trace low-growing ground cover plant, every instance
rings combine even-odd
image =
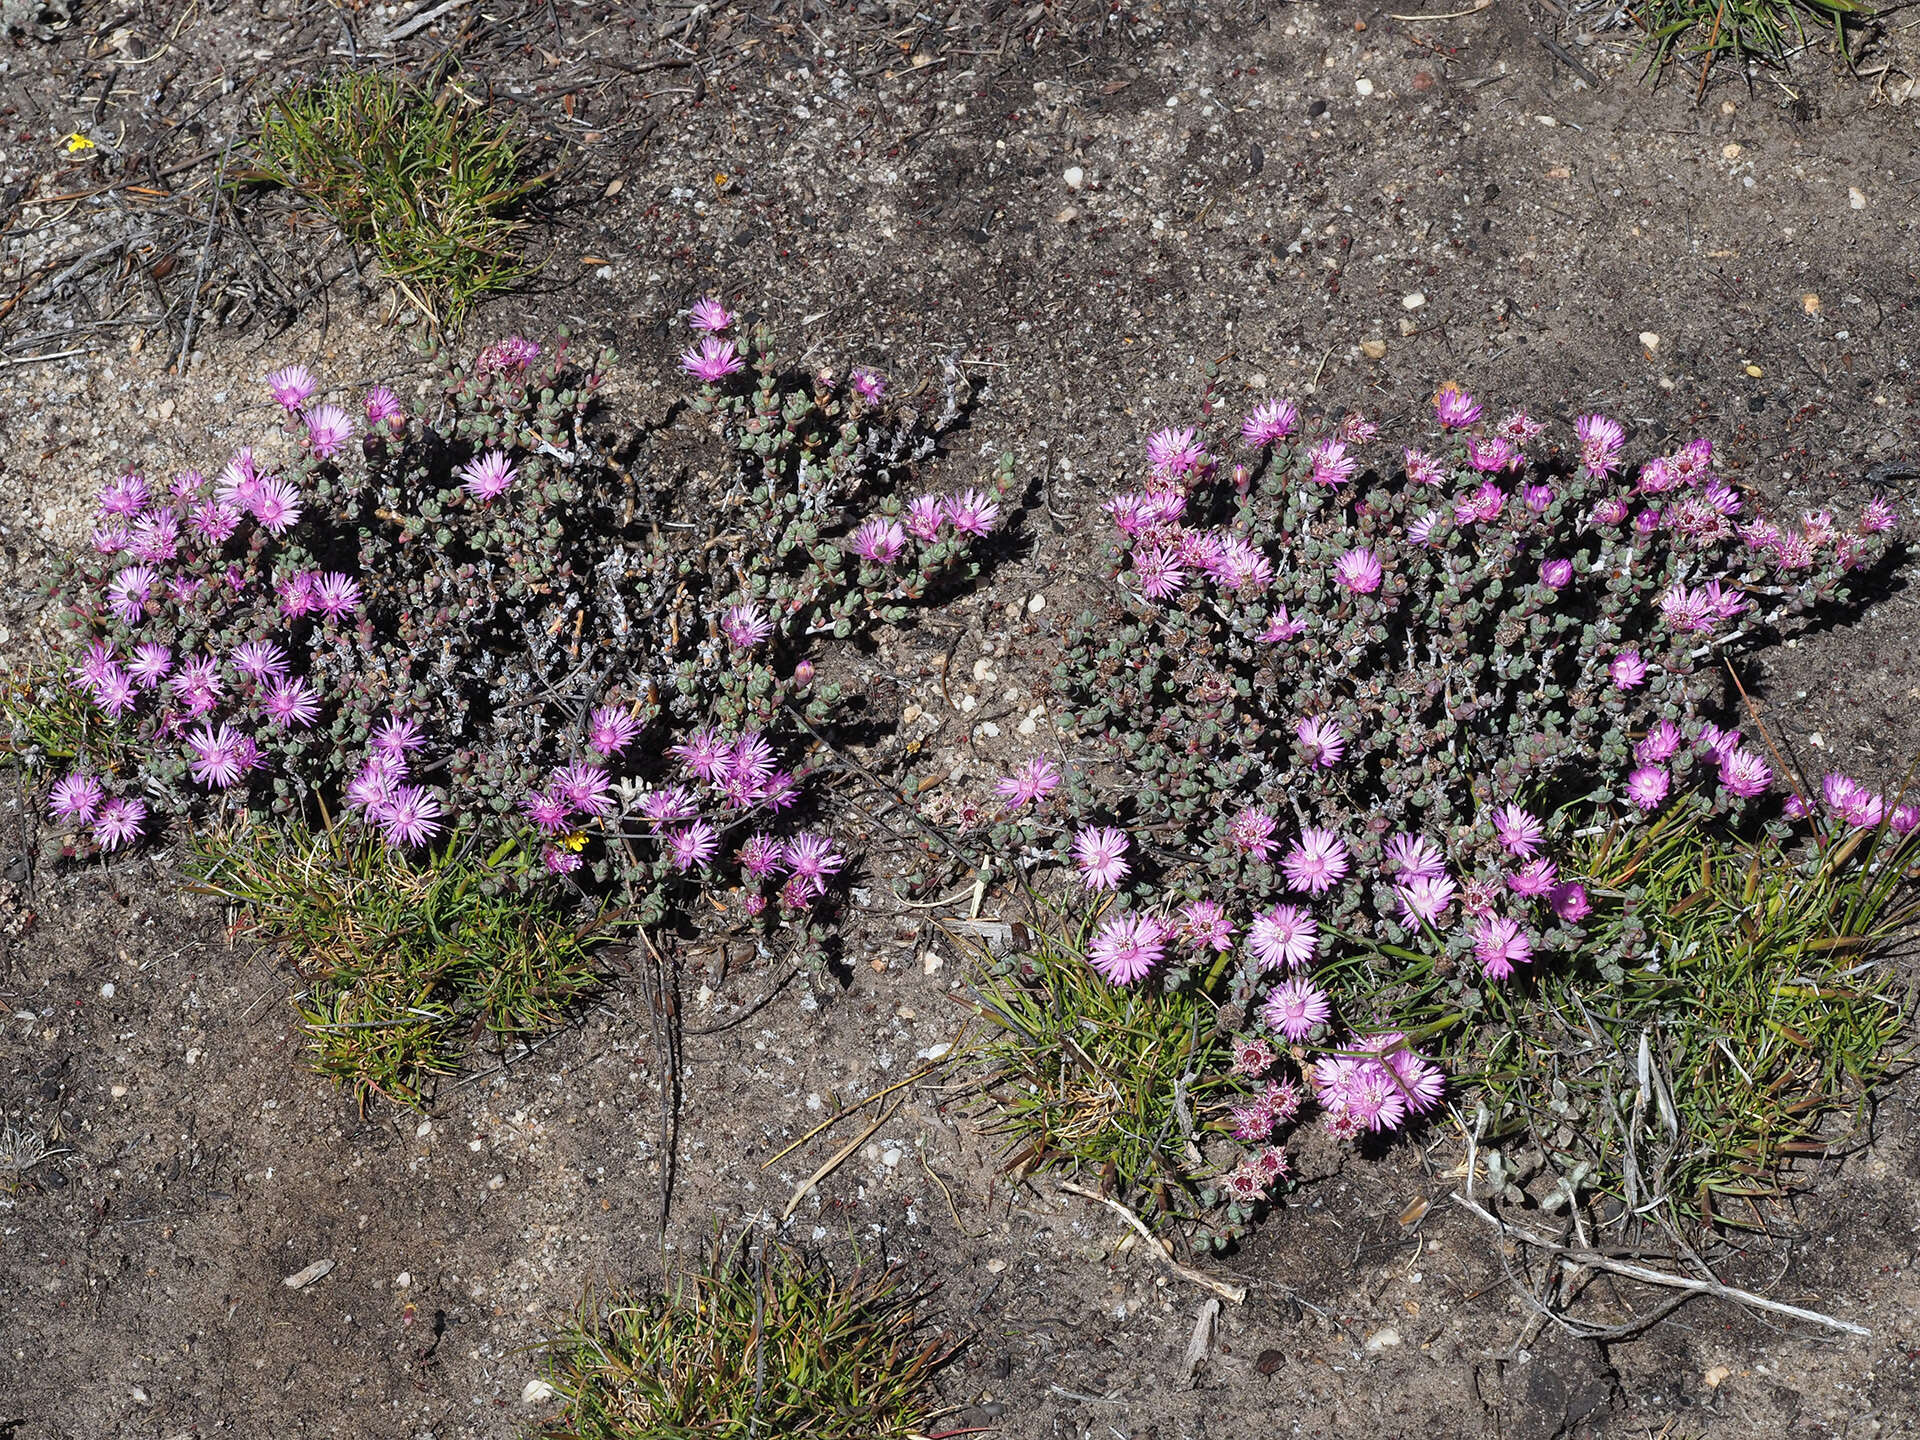
[[[937,1404],[928,1387],[932,1374],[954,1353],[952,1344],[928,1332],[917,1310],[921,1299],[896,1271],[862,1271],[845,1281],[788,1246],[741,1241],[687,1272],[673,1295],[589,1297],[566,1330],[547,1345],[546,1382],[562,1401],[562,1412],[536,1433],[556,1440],[693,1440],[697,1437],[800,1436],[829,1440],[904,1440],[924,1433]]]
[[[1156,1073],[1186,1104],[1137,1102],[1159,1125],[1133,1135],[1134,1182],[1179,1213],[1220,1217],[1219,1239],[1246,1221],[1286,1174],[1276,1141],[1307,1117],[1354,1141],[1415,1124],[1448,1096],[1443,1057],[1459,1072],[1485,1068],[1487,1037],[1509,1023],[1525,1032],[1531,975],[1550,969],[1636,1016],[1680,998],[1658,975],[1677,897],[1659,865],[1639,874],[1651,836],[1694,836],[1709,874],[1736,862],[1803,877],[1765,895],[1800,917],[1747,946],[1754,984],[1828,983],[1808,950],[1865,960],[1884,937],[1920,807],[1886,800],[1837,775],[1811,796],[1758,729],[1725,724],[1726,657],[1760,644],[1793,617],[1846,606],[1859,579],[1885,561],[1897,518],[1882,500],[1846,522],[1822,511],[1785,525],[1754,515],[1702,440],[1629,464],[1623,427],[1601,414],[1580,415],[1564,450],[1524,411],[1496,419],[1451,385],[1437,394],[1428,431],[1381,464],[1374,426],[1358,416],[1313,427],[1286,400],[1265,401],[1243,419],[1228,459],[1195,427],[1152,435],[1142,478],[1110,498],[1112,598],[1072,626],[1054,682],[1081,764],[1036,755],[997,785],[998,815],[976,836],[1009,872],[1062,871],[1093,916],[1077,942],[1063,937],[989,980],[978,998],[1004,1031],[989,1060],[1020,1099],[1007,1114],[1018,1139],[1064,1160],[1107,1164],[1098,1146],[1056,1144],[1062,1098],[1103,1071],[1070,1028],[1042,1033],[1018,1017],[1059,989],[1058,965],[1078,966],[1136,997],[1104,1007],[1160,1037],[1144,1053],[1180,1059]],[[1843,1089],[1878,1072],[1892,1011],[1871,982],[1832,990],[1843,1025],[1875,1038],[1822,1080],[1803,1117],[1846,1103]],[[1212,1050],[1188,1043],[1196,994],[1218,1014]],[[1731,1149],[1774,1141],[1734,1126],[1712,1148],[1721,1178]],[[1599,1188],[1622,1184],[1617,1160],[1588,1166]]]
[[[707,488],[682,483],[692,464],[637,478],[640,457],[610,455],[589,416],[612,356],[508,337],[464,364],[439,348],[440,390],[418,414],[383,386],[339,405],[297,364],[267,377],[285,427],[201,473],[118,476],[103,488],[90,550],[68,563],[53,589],[68,638],[62,669],[16,710],[17,744],[52,767],[48,809],[75,858],[126,849],[179,824],[193,836],[198,874],[314,954],[360,957],[346,917],[382,887],[440,897],[461,927],[496,931],[503,955],[525,946],[492,896],[528,896],[554,970],[487,996],[434,959],[445,944],[400,915],[352,921],[383,936],[377,965],[331,960],[313,996],[325,1068],[381,1091],[411,1097],[469,1011],[500,1035],[519,1035],[580,987],[584,962],[575,927],[605,903],[629,924],[654,925],[702,893],[701,921],[785,938],[816,964],[847,856],[826,832],[808,753],[845,698],[815,661],[973,574],[972,546],[998,524],[1012,463],[953,493],[914,493],[918,474],[961,401],[951,376],[946,415],[908,421],[889,407],[878,374],[783,376],[764,333],[734,339],[738,318],[710,299],[689,314],[698,339],[680,358],[706,429]],[[393,1015],[408,1025],[372,1056],[374,1020],[429,972],[440,978]],[[306,881],[315,856],[339,865],[335,877]]]

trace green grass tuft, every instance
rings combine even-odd
[[[543,1440],[745,1440],[749,1437],[803,1437],[807,1440],[905,1440],[923,1433],[935,1403],[928,1388],[932,1373],[954,1353],[943,1339],[926,1336],[916,1307],[921,1296],[907,1289],[898,1271],[861,1272],[845,1283],[788,1247],[743,1239],[682,1276],[675,1294],[644,1299],[619,1294],[599,1301],[590,1294],[563,1333],[547,1345],[546,1378],[564,1399],[564,1411],[536,1433]]]
[[[524,277],[515,207],[540,181],[524,177],[508,125],[495,121],[448,90],[431,97],[380,72],[350,72],[308,84],[277,97],[262,120],[255,168],[241,179],[290,187],[333,219],[350,241],[371,246],[383,271],[419,309],[437,321],[457,322],[479,296],[509,288]]]
[[[1693,61],[1710,68],[1716,61],[1778,63],[1793,49],[1809,43],[1809,28],[1832,31],[1838,51],[1846,55],[1845,25],[1872,15],[1872,8],[1855,0],[1650,0],[1630,12],[1641,30],[1656,73],[1674,60]],[[1703,90],[1707,76],[1704,68],[1700,81]]]
[[[363,1110],[374,1096],[417,1107],[431,1079],[458,1072],[467,1046],[488,1034],[501,1049],[526,1043],[561,1020],[566,1008],[598,984],[593,952],[605,933],[580,923],[550,900],[501,885],[500,854],[484,862],[460,849],[457,836],[419,865],[369,835],[251,827],[237,834],[195,836],[187,863],[198,891],[222,897],[241,909],[240,930],[283,948],[293,957],[304,985],[295,1002],[309,1034],[314,1067],[351,1089]]]

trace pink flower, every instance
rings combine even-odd
[[[1463,429],[1476,423],[1482,417],[1482,408],[1476,399],[1449,382],[1440,388],[1434,398],[1434,405],[1437,422],[1445,429]]]
[[[541,855],[543,866],[550,875],[558,876],[578,871],[583,863],[582,857],[577,853],[550,845],[542,847]]]
[[[1496,434],[1516,445],[1526,444],[1544,433],[1545,426],[1534,420],[1525,411],[1515,411],[1503,418],[1494,428]]]
[[[178,553],[179,519],[172,511],[161,511],[139,517],[129,532],[128,543],[136,558],[150,562],[161,562],[174,559]]]
[[[1592,909],[1585,887],[1578,882],[1563,882],[1555,887],[1548,897],[1548,903],[1558,917],[1568,923],[1576,923],[1590,914]]]
[[[172,666],[172,652],[168,646],[154,642],[143,642],[135,647],[133,656],[126,668],[131,679],[141,690],[154,689],[170,673]]]
[[[501,495],[511,488],[517,477],[517,469],[503,451],[494,448],[471,460],[458,472],[464,489],[477,500],[484,504]]]
[[[696,818],[698,811],[698,804],[692,792],[685,785],[675,785],[650,791],[640,800],[639,807],[642,815],[656,826],[676,824]]]
[[[1843,822],[1856,828],[1867,829],[1878,827],[1884,817],[1884,799],[1879,795],[1869,791],[1849,777],[1829,772],[1823,779],[1823,796],[1830,811]]]
[[[1720,770],[1720,780],[1723,787],[1733,794],[1750,799],[1764,793],[1771,787],[1773,777],[1770,769],[1761,756],[1748,749],[1736,749],[1722,758]]]
[[[1277,844],[1273,837],[1276,827],[1275,818],[1263,808],[1248,806],[1241,809],[1228,824],[1227,838],[1233,848],[1264,863],[1268,861]]]
[[[1863,509],[1859,522],[1859,530],[1864,534],[1880,533],[1894,529],[1898,523],[1897,513],[1884,497],[1876,496]]]
[[[1247,947],[1262,970],[1301,969],[1311,964],[1317,944],[1318,925],[1304,908],[1283,903],[1253,918],[1247,937]]]
[[[756,832],[740,845],[736,853],[736,860],[747,875],[756,880],[763,880],[784,872],[787,852],[785,844],[764,832]]]
[[[872,370],[862,367],[856,367],[850,377],[850,387],[863,403],[870,405],[878,405],[884,397],[887,386],[884,378]]]
[[[538,344],[514,333],[488,345],[476,355],[475,370],[479,374],[494,373],[516,375],[525,370],[543,352]]]
[[[1146,446],[1149,465],[1156,474],[1164,476],[1179,476],[1197,468],[1204,458],[1204,452],[1197,439],[1196,431],[1191,427],[1179,428],[1165,428],[1149,436]]]
[[[102,489],[98,497],[99,513],[105,517],[131,518],[141,512],[151,501],[151,490],[145,478],[135,473],[128,473],[117,477]]]
[[[279,597],[278,608],[285,618],[293,620],[312,611],[315,607],[314,589],[318,578],[313,572],[300,572],[275,582],[275,587]]]
[[[1544,828],[1540,820],[1530,812],[1515,804],[1509,803],[1494,812],[1493,821],[1496,835],[1502,847],[1518,858],[1529,859],[1536,853],[1544,838]]]
[[[1034,756],[1010,776],[1004,777],[996,783],[996,793],[1005,801],[1007,809],[1014,810],[1044,802],[1061,783],[1061,774],[1045,756]]]
[[[242,517],[241,512],[232,505],[222,501],[204,500],[195,505],[190,513],[189,526],[198,537],[211,546],[223,544],[237,529]]]
[[[937,496],[923,495],[910,502],[907,513],[906,529],[922,542],[930,544],[939,540],[940,530],[946,519],[945,507]]]
[[[957,532],[977,536],[984,536],[993,529],[1000,516],[999,506],[992,497],[970,488],[946,498],[942,503],[943,514]]]
[[[1608,672],[1616,688],[1622,691],[1634,689],[1645,682],[1649,668],[1636,650],[1630,649],[1621,652],[1609,663]]]
[[[1299,416],[1297,409],[1285,400],[1267,400],[1258,405],[1243,420],[1241,431],[1243,443],[1253,449],[1274,444],[1292,434],[1298,428]]]
[[[1152,599],[1163,600],[1170,598],[1186,586],[1186,573],[1179,563],[1177,552],[1158,545],[1134,554],[1135,575],[1143,594]]]
[[[1558,590],[1565,587],[1572,580],[1573,568],[1571,561],[1561,558],[1543,562],[1540,572],[1541,583],[1549,589]]]
[[[1231,949],[1234,930],[1223,909],[1216,901],[1198,900],[1189,903],[1182,908],[1181,936],[1190,943],[1222,953]]]
[[[1262,1008],[1262,1022],[1291,1042],[1303,1041],[1317,1026],[1328,1022],[1332,1008],[1326,993],[1305,979],[1293,979],[1276,984],[1269,992]]]
[[[71,820],[83,825],[93,822],[104,796],[104,790],[98,779],[85,773],[74,773],[65,777],[53,786],[49,796],[49,814],[55,820]]]
[[[1310,827],[1303,830],[1300,838],[1284,859],[1282,869],[1292,890],[1321,894],[1346,875],[1349,865],[1348,853],[1344,844],[1331,830]]]
[[[734,313],[729,311],[717,297],[706,297],[694,303],[687,314],[690,328],[713,335],[728,328],[739,318]]]
[[[442,806],[435,793],[417,785],[397,785],[390,792],[378,816],[386,843],[395,848],[421,845],[444,829]]]
[[[603,818],[612,813],[614,803],[609,792],[609,780],[606,770],[596,765],[576,764],[554,769],[549,778],[550,789],[565,798],[574,809],[584,815]]]
[[[102,802],[93,823],[94,837],[103,849],[112,850],[130,843],[137,838],[147,816],[147,805],[138,799],[112,798]]]
[[[816,894],[824,894],[831,878],[843,868],[844,858],[835,852],[826,838],[809,832],[801,832],[784,844],[784,864],[793,876],[803,882],[804,887]]]
[[[1912,833],[1916,828],[1920,828],[1920,805],[1910,802],[1896,806],[1889,814],[1887,820],[1890,830],[1897,836],[1904,837]]]
[[[1343,757],[1345,748],[1344,738],[1336,725],[1317,717],[1306,717],[1297,723],[1295,733],[1310,766],[1328,769],[1338,764]]]
[[[329,619],[336,619],[354,612],[360,604],[361,596],[357,580],[341,572],[329,572],[316,578],[312,593],[314,608]]]
[[[1557,884],[1557,865],[1551,859],[1541,857],[1528,862],[1506,876],[1506,883],[1509,890],[1519,896],[1535,898],[1549,894]]]
[[[588,730],[588,745],[604,757],[620,754],[634,739],[640,728],[638,720],[617,704],[594,708],[589,717]]]
[[[1496,474],[1519,468],[1525,458],[1498,435],[1486,437],[1470,437],[1466,444],[1468,466],[1481,474]]]
[[[109,610],[127,626],[138,624],[146,605],[150,601],[157,574],[151,567],[137,565],[123,568],[107,583],[106,597]]]
[[[1358,412],[1350,412],[1344,417],[1336,431],[1337,438],[1348,444],[1363,444],[1372,442],[1378,436],[1378,426]]]
[[[1489,915],[1481,917],[1475,926],[1474,939],[1475,955],[1487,979],[1501,981],[1510,977],[1515,966],[1529,962],[1533,956],[1531,943],[1517,922],[1506,917]]]
[[[229,654],[229,661],[236,669],[258,683],[264,684],[268,679],[285,675],[288,671],[285,651],[277,643],[267,640],[255,640],[238,645]]]
[[[1159,922],[1151,917],[1132,911],[1102,920],[1089,947],[1088,962],[1110,985],[1119,986],[1143,979],[1162,959],[1164,954],[1164,932]]]
[[[1634,754],[1637,761],[1642,764],[1659,764],[1668,760],[1680,749],[1681,737],[1678,727],[1671,720],[1662,720],[1651,727],[1644,738],[1635,745]]]
[[[1233,1061],[1230,1069],[1234,1074],[1251,1077],[1261,1077],[1272,1067],[1277,1058],[1272,1046],[1263,1039],[1256,1037],[1236,1038],[1232,1043]]]
[[[680,357],[680,366],[688,374],[707,384],[714,384],[726,377],[740,371],[745,366],[732,341],[709,335],[696,346],[689,346]]]
[[[1395,887],[1402,921],[1411,928],[1424,924],[1437,926],[1442,923],[1456,891],[1456,886],[1452,879],[1444,875],[1421,875],[1412,877]]]
[[[899,522],[877,516],[865,522],[855,531],[852,540],[852,547],[855,554],[876,564],[887,565],[896,560],[905,548],[906,536]]]
[[[410,717],[390,716],[375,728],[369,741],[369,747],[373,752],[398,759],[425,746],[425,737],[418,723]]]
[[[1426,1058],[1408,1047],[1406,1036],[1399,1031],[1355,1038],[1354,1048],[1375,1057],[1358,1066],[1361,1073],[1376,1070],[1382,1072],[1391,1080],[1410,1113],[1421,1114],[1436,1108],[1444,1094],[1445,1080],[1439,1068]]]
[[[1232,1120],[1231,1132],[1234,1138],[1243,1142],[1263,1141],[1271,1137],[1274,1127],[1274,1120],[1270,1109],[1260,1096],[1248,1102],[1231,1104],[1228,1109]]]
[[[1291,617],[1286,606],[1281,604],[1275,611],[1257,638],[1263,643],[1274,644],[1290,642],[1306,631],[1305,623]]]
[[[1370,594],[1380,587],[1383,576],[1383,568],[1380,559],[1371,549],[1361,547],[1346,551],[1335,563],[1335,581],[1358,594]]]
[[[1346,446],[1341,440],[1327,439],[1315,443],[1307,452],[1310,465],[1309,480],[1327,486],[1337,486],[1349,480],[1357,468],[1357,462],[1346,455]]]
[[[1403,452],[1407,480],[1413,484],[1424,486],[1438,485],[1447,478],[1448,470],[1445,463],[1419,449],[1409,448]]]
[[[278,536],[298,521],[302,510],[298,488],[289,481],[276,477],[262,477],[256,481],[248,508],[260,525],[270,534]]]
[[[736,649],[752,649],[770,637],[774,627],[757,606],[750,603],[732,605],[724,613],[720,621],[721,632]]]
[[[715,728],[707,727],[696,731],[686,740],[670,748],[669,753],[676,757],[688,771],[703,781],[713,781],[732,750],[730,744],[724,740]]]
[[[386,386],[377,386],[367,392],[364,402],[364,412],[369,424],[388,424],[404,418],[404,411],[394,392]]]
[[[266,383],[274,399],[289,413],[298,411],[315,392],[317,384],[312,374],[304,365],[293,364],[266,376]]]
[[[1388,870],[1403,881],[1425,878],[1436,878],[1445,874],[1445,859],[1436,845],[1426,837],[1403,833],[1396,835],[1386,843],[1384,854],[1384,862]]]
[[[1598,413],[1579,416],[1576,422],[1576,433],[1582,444],[1581,465],[1590,478],[1599,479],[1616,472],[1620,467],[1620,452],[1624,444],[1624,431],[1618,422]]]
[[[554,835],[562,833],[570,828],[571,807],[564,798],[551,790],[538,790],[529,793],[522,799],[520,807],[522,814],[545,834]]]
[[[318,696],[305,678],[295,677],[290,679],[276,679],[269,686],[261,702],[262,709],[274,726],[281,729],[310,727],[318,715]]]
[[[309,445],[319,459],[329,459],[353,436],[355,424],[342,408],[332,405],[323,405],[308,412],[305,416]]]
[[[204,724],[187,739],[190,772],[195,781],[209,788],[227,789],[236,784],[248,771],[257,755],[249,738],[235,732],[229,724],[223,722],[216,732],[210,724]]]
[[[1080,871],[1082,883],[1092,890],[1113,890],[1131,872],[1129,863],[1124,858],[1129,848],[1129,838],[1117,828],[1082,827],[1072,845],[1072,854]]]

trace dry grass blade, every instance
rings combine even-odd
[[[1167,1248],[1127,1206],[1096,1191],[1061,1180],[1059,1190],[1103,1204],[1123,1219],[1145,1243],[1147,1250],[1174,1274],[1232,1303],[1244,1304],[1247,1292],[1244,1286],[1218,1280],[1175,1260]]]
[[[782,1223],[789,1219],[807,1194],[843,1163],[895,1115],[905,1102],[901,1100],[884,1113],[854,1139],[846,1144],[795,1190],[781,1214]]]

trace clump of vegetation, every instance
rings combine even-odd
[[[478,297],[509,288],[524,276],[518,207],[541,181],[525,174],[510,128],[448,90],[432,96],[378,70],[332,75],[289,90],[272,101],[262,119],[254,170],[242,179],[285,185],[331,218],[350,242],[371,247],[383,271],[424,314],[452,323],[459,321]]]
[[[1846,25],[1869,18],[1873,9],[1855,0],[1648,0],[1631,13],[1656,72],[1675,60],[1697,62],[1701,67],[1700,87],[1703,91],[1711,68],[1721,58],[1740,66],[1752,61],[1770,64],[1781,62],[1791,51],[1810,43],[1809,29],[1831,31],[1837,52],[1847,54]]]
[[[808,1440],[906,1440],[924,1434],[937,1405],[928,1384],[954,1347],[926,1331],[917,1309],[920,1298],[895,1271],[864,1271],[845,1281],[786,1246],[743,1240],[683,1276],[671,1295],[589,1297],[564,1333],[549,1343],[545,1377],[564,1402],[564,1410],[536,1433],[546,1440],[746,1440],[750,1437],[804,1437]]]

